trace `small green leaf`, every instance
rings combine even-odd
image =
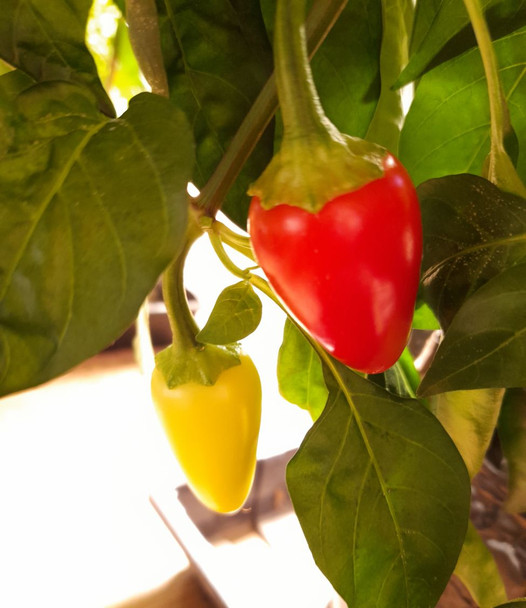
[[[523,363],[526,356],[526,262],[505,270],[488,282],[466,301],[454,318],[442,342],[428,371],[422,381],[419,392],[423,396],[449,391],[479,388],[517,387],[526,385],[526,368]]]
[[[507,600],[506,591],[494,558],[470,521],[462,550],[454,573],[466,587],[479,608],[493,608],[496,604]]]
[[[5,103],[12,132],[9,145],[0,160],[0,395],[41,383],[58,375],[109,345],[130,325],[158,277],[182,245],[187,219],[186,186],[193,164],[193,144],[190,129],[183,114],[167,100],[145,93],[135,97],[121,119],[108,119],[98,111],[94,96],[84,87],[64,82],[36,84]]]
[[[414,365],[413,358],[408,348],[405,348],[397,362],[390,368],[382,373],[369,375],[368,378],[379,386],[400,397],[414,398],[420,381],[420,376]]]
[[[424,236],[424,253],[422,265],[422,281],[424,297],[436,315],[444,329],[448,328],[454,316],[467,298],[494,276],[511,265],[526,260],[526,199],[502,192],[488,181],[474,176],[458,175],[432,180],[419,186],[418,193],[421,204]]]
[[[409,63],[401,75],[397,84],[401,86],[417,79],[432,66],[462,53],[477,44],[472,31],[468,15],[462,0],[418,0],[411,44],[411,57]],[[514,31],[526,23],[526,0],[482,0],[481,5],[492,34],[493,39],[501,37]]]
[[[288,401],[304,409],[308,410],[314,421],[318,418],[326,404],[328,393],[324,380],[321,362],[317,354],[301,331],[287,318],[284,328],[283,341],[279,350],[277,366],[277,375],[280,394]]]
[[[288,466],[287,480],[293,503],[316,563],[348,605],[363,608],[416,608],[435,606],[453,571],[461,549],[468,521],[470,497],[470,485],[465,466],[453,443],[436,418],[417,401],[397,398],[332,360],[325,373],[330,392],[328,403]]]
[[[508,464],[508,494],[505,505],[508,511],[516,513],[522,513],[526,511],[526,388],[511,388],[506,391],[498,424],[498,431],[501,447]]]
[[[484,163],[489,151],[490,133],[490,118],[486,79],[478,49],[474,49],[439,66],[422,77],[404,124],[400,141],[400,158],[416,185],[432,178],[461,173],[482,174]],[[522,112],[526,104],[526,58],[524,52],[526,44],[526,29],[524,28],[495,42],[494,46],[504,93],[510,112],[511,122],[518,138],[521,150],[526,144],[526,113]],[[521,179],[526,181],[526,154],[521,154],[516,168]]]
[[[481,467],[487,450],[494,433],[500,411],[504,389],[480,389],[476,390],[455,391],[436,395],[430,399],[430,407],[455,443],[458,450],[463,458],[471,478],[477,474]]]
[[[255,331],[261,320],[262,314],[262,306],[261,301],[248,281],[242,281],[224,289],[219,296],[207,322],[197,336],[197,340],[203,343],[219,345],[226,345],[237,342]]]
[[[495,607],[496,608],[526,608],[526,598],[522,599],[517,599],[500,605]]]
[[[70,81],[85,85],[96,95],[100,109],[110,116],[114,116],[114,109],[99,79],[94,61],[85,44],[85,31],[92,0],[24,0],[3,0],[0,15],[0,57],[13,66],[20,69],[39,82],[54,80]]]
[[[423,330],[433,330],[440,329],[440,325],[436,317],[430,307],[423,301],[421,304],[417,306],[413,319],[412,324],[412,329]]]

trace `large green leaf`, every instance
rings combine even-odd
[[[193,179],[198,188],[202,188],[218,164],[232,138],[272,70],[271,48],[266,36],[258,1],[231,2],[227,0],[188,3],[182,0],[159,0],[163,50],[170,88],[170,94],[175,103],[185,111],[193,127],[197,148],[197,164]],[[265,133],[228,195],[222,209],[239,225],[245,225],[249,199],[246,194],[249,184],[257,178],[269,161],[273,151],[273,135],[271,127]]]
[[[419,186],[418,193],[421,204],[424,236],[424,253],[422,267],[422,280],[424,296],[445,330],[465,299],[498,273],[513,264],[526,260],[526,200],[503,192],[482,178],[468,175],[460,175],[431,180]]]
[[[304,409],[308,410],[314,420],[318,418],[327,402],[328,392],[325,384],[321,362],[317,354],[307,339],[294,323],[287,319],[285,323],[282,343],[279,350],[277,366],[277,375],[280,394],[290,402]]]
[[[423,76],[403,127],[400,143],[400,157],[417,185],[430,178],[459,173],[481,174],[484,161],[489,151],[490,119],[487,86],[478,49],[474,49],[461,56],[441,65]],[[510,112],[511,120],[521,147],[526,147],[526,57],[524,51],[526,44],[526,28],[497,41],[494,45],[500,70],[499,71]],[[526,180],[526,155],[523,150],[518,161],[517,169],[522,179]]]
[[[506,501],[506,509],[512,512],[521,513],[526,512],[526,389],[522,388],[507,389],[503,402],[498,425],[498,432],[501,445],[508,464],[508,493]]]
[[[379,100],[381,87],[380,74],[380,58],[382,39],[382,0],[349,1],[334,26],[311,61],[313,76],[323,107],[327,115],[340,131],[358,137],[365,137]]]
[[[507,600],[506,590],[495,561],[491,553],[482,540],[474,526],[470,523],[458,562],[455,569],[455,574],[467,588],[479,608],[493,608],[496,604]]]
[[[99,80],[94,61],[85,44],[85,29],[92,0],[3,0],[0,15],[0,57],[13,66],[22,70],[37,81],[61,80],[76,82],[86,85],[95,93],[101,110],[111,116],[114,115],[114,109]]]
[[[476,45],[476,40],[473,34],[468,15],[462,0],[418,0],[411,44],[411,54],[410,61],[398,80],[398,86],[411,82],[419,77],[432,66],[455,56]],[[482,0],[481,4],[493,38],[503,37],[526,24],[526,0]]]
[[[468,521],[470,494],[469,479],[464,464],[453,443],[436,418],[416,401],[397,398],[338,364],[332,363],[326,375],[330,393],[327,405],[287,468],[287,480],[293,504],[317,564],[349,606],[364,608],[422,607],[435,605],[452,573],[462,545]]]
[[[464,460],[471,479],[479,472],[496,427],[504,392],[504,389],[479,389],[467,391],[456,391],[435,395],[430,401],[431,409],[451,437]]]
[[[108,345],[133,321],[140,305],[181,244],[186,226],[186,186],[193,164],[193,143],[185,117],[169,101],[146,93],[132,99],[129,110],[119,119],[109,120],[98,112],[95,99],[85,88],[69,83],[43,83],[29,88],[4,102],[9,111],[2,114],[4,126],[9,132],[8,145],[0,155],[0,221],[3,237],[0,241],[0,395],[40,383],[59,374]]]
[[[479,388],[519,387],[526,385],[526,369],[524,362],[526,355],[526,262],[511,267],[494,277],[466,301],[454,318],[419,389],[422,396],[449,391]]]

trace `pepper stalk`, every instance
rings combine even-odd
[[[193,244],[203,232],[198,220],[199,212],[190,206],[187,231],[183,248],[163,275],[163,294],[172,333],[172,344],[155,356],[156,366],[162,373],[169,389],[192,382],[203,385],[213,385],[223,371],[240,363],[239,353],[236,345],[218,346],[200,343],[196,338],[199,328],[190,309],[184,284],[184,268],[186,259]]]
[[[324,113],[314,83],[308,57],[305,30],[306,0],[278,0],[274,41],[275,71],[278,97],[283,118],[284,132],[281,149],[274,157],[262,175],[249,190],[249,194],[259,198],[263,207],[267,209],[282,203],[300,207],[312,212],[318,212],[326,202],[339,195],[356,189],[383,176],[383,161],[387,153],[385,149],[369,142],[340,133]]]

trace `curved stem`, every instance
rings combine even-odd
[[[221,262],[225,267],[228,270],[235,276],[244,280],[248,280],[250,275],[250,270],[248,269],[243,270],[236,265],[230,258],[225,250],[221,239],[218,234],[213,231],[209,231],[208,234],[211,244],[216,254]]]
[[[233,231],[224,224],[217,220],[213,220],[212,225],[212,229],[221,239],[224,243],[253,261],[255,261],[254,254],[251,245],[250,240],[248,236],[244,236]]]
[[[275,75],[271,75],[258,96],[239,128],[214,172],[202,189],[200,194],[195,203],[213,217],[220,208],[227,194],[275,113],[278,106]],[[348,0],[325,0],[321,2],[316,2],[307,20],[306,27],[306,37],[310,58],[314,55],[347,4]]]
[[[293,140],[324,131],[325,118],[313,80],[308,57],[304,23],[306,6],[305,0],[278,0],[276,12],[274,42],[275,71],[278,97],[282,114],[285,137]]]
[[[503,145],[504,129],[505,126],[502,93],[497,63],[489,30],[480,5],[479,0],[463,0],[472,25],[482,58],[488,86],[491,122],[491,145],[499,147]]]
[[[162,51],[157,10],[155,0],[126,0],[126,19],[128,24],[131,44],[140,68],[151,87],[153,93],[166,97],[169,97],[169,87],[165,69]]]
[[[163,287],[163,296],[173,337],[173,345],[180,349],[188,349],[199,346],[195,338],[199,329],[189,308],[184,282],[184,267],[187,255],[192,245],[202,232],[196,221],[194,214],[190,213],[189,221],[185,243],[181,252],[164,273],[162,281]]]

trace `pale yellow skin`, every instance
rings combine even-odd
[[[256,367],[248,356],[240,354],[241,363],[222,372],[213,386],[206,386],[191,382],[172,389],[168,388],[160,371],[155,369],[152,376],[152,394],[154,403],[173,450],[187,478],[189,486],[202,503],[212,510],[223,513],[231,513],[241,508],[251,489],[255,471],[257,446],[261,415],[261,385]]]

